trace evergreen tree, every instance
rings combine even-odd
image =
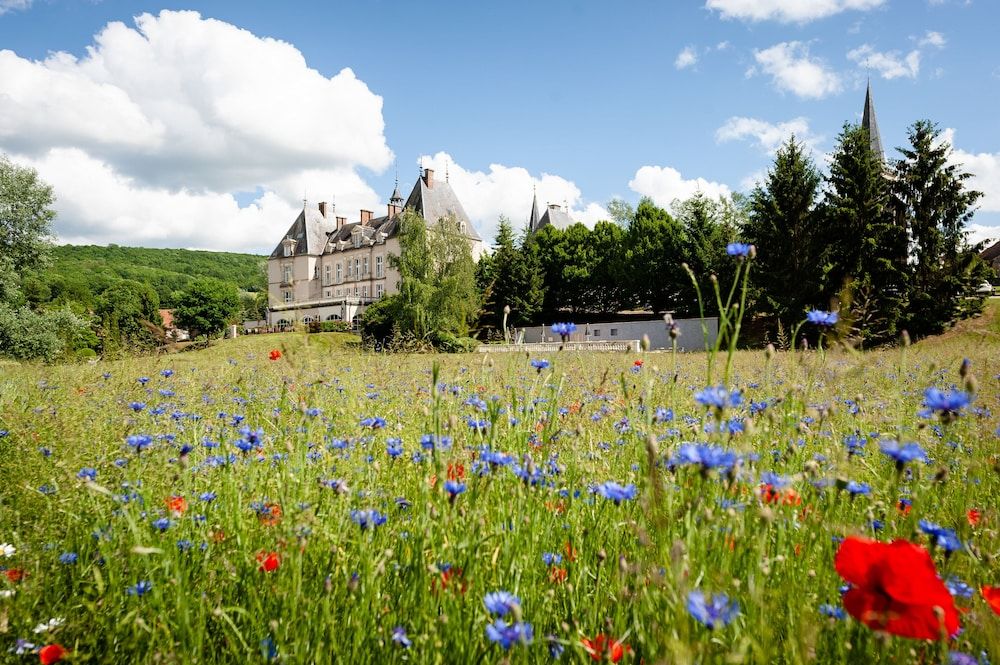
[[[822,240],[815,208],[821,176],[800,144],[792,136],[779,150],[763,184],[758,184],[750,196],[747,225],[744,234],[746,241],[757,245],[757,256],[752,278],[761,291],[757,308],[775,316],[787,328],[801,320],[807,307],[817,305],[822,275],[821,262]]]
[[[587,309],[594,312],[613,313],[628,307],[627,278],[629,272],[624,261],[624,252],[626,232],[624,227],[617,223],[599,221],[594,227],[589,236],[589,255],[596,257],[591,272],[591,282],[588,288]]]
[[[894,164],[893,193],[897,199],[901,215],[910,233],[909,261],[911,274],[909,294],[909,307],[905,324],[910,333],[918,336],[940,332],[951,323],[978,310],[982,305],[982,299],[975,297],[975,290],[989,272],[978,256],[977,248],[969,245],[966,238],[966,226],[973,216],[975,205],[983,193],[966,188],[965,182],[972,176],[951,161],[951,145],[942,139],[940,130],[931,121],[921,120],[911,126],[908,133],[909,147],[899,149],[903,157]]]
[[[715,275],[721,288],[729,288],[734,279],[736,264],[726,253],[726,246],[735,240],[737,231],[733,223],[728,204],[710,199],[700,192],[689,199],[674,204],[673,209],[684,230],[683,260],[688,263],[696,278],[704,301],[705,314],[711,316],[719,313],[711,277]],[[675,310],[682,315],[697,315],[700,310],[695,290],[688,277]]]
[[[650,309],[657,313],[676,309],[681,300],[681,294],[689,280],[681,265],[684,241],[683,227],[665,210],[656,206],[649,197],[642,197],[625,237],[624,265],[628,265],[628,277],[626,281],[629,300],[637,306]]]
[[[526,243],[517,244],[510,222],[501,216],[495,240],[493,254],[481,258],[479,283],[487,301],[485,323],[498,329],[502,329],[504,318],[504,308],[509,307],[507,326],[520,326],[532,322],[540,311],[543,297],[541,268],[535,251],[530,251]]]

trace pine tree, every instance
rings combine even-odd
[[[696,278],[703,298],[706,315],[715,315],[719,312],[711,279],[714,274],[722,288],[728,288],[733,282],[736,264],[726,253],[727,244],[736,240],[736,230],[726,216],[723,202],[712,200],[700,192],[685,201],[675,202],[673,209],[675,214],[684,227],[684,247],[683,256]],[[682,302],[676,308],[681,315],[697,315],[700,311],[694,286],[689,282],[683,291]]]
[[[688,277],[681,267],[683,251],[683,226],[665,210],[655,205],[651,199],[643,197],[640,201],[625,237],[624,262],[629,268],[627,283],[630,298],[635,304],[658,313],[676,309],[680,301],[680,295],[688,281]]]
[[[541,308],[543,294],[541,268],[533,246],[516,242],[511,224],[505,217],[501,217],[494,243],[493,255],[480,259],[490,267],[481,282],[488,288],[489,300],[486,305],[487,311],[486,324],[502,329],[504,318],[504,307],[510,307],[510,313],[507,319],[507,326],[524,325],[534,320]]]
[[[816,305],[821,279],[820,255],[822,247],[815,207],[821,176],[799,142],[791,137],[779,150],[764,183],[757,186],[750,196],[748,221],[744,234],[747,241],[757,245],[757,256],[752,278],[761,291],[758,308],[775,316],[787,329],[802,319],[807,308]]]

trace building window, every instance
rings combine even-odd
[[[360,269],[360,261],[357,257],[354,260],[354,273],[356,277],[360,278],[361,274]]]
[[[369,259],[367,256],[363,258],[363,273],[361,274],[368,275],[369,273]]]
[[[331,283],[332,267],[328,264],[324,266],[324,285],[330,285]]]
[[[375,297],[377,298],[381,298],[383,294],[383,286],[381,283],[377,283],[375,287]]]
[[[287,304],[292,302],[293,298],[293,294],[291,290],[284,290],[283,293],[283,302]]]
[[[285,283],[292,283],[292,266],[286,264],[283,268],[283,277],[282,281]]]
[[[618,329],[614,328],[611,328],[610,331],[610,336],[617,336],[618,334]]]
[[[361,239],[362,235],[360,231],[352,235],[352,239],[354,248],[359,248],[361,244]]]
[[[376,278],[383,278],[383,257],[380,255],[375,257],[375,273]]]
[[[317,263],[314,267],[314,270],[313,279],[318,279],[319,277],[319,266]]]
[[[356,299],[359,295],[359,289],[357,285],[354,288],[354,296]]]
[[[337,289],[336,292],[336,297],[340,297],[342,292],[342,290],[341,289]]]
[[[326,290],[324,294],[325,297],[328,298],[331,296],[331,290]]]
[[[600,329],[594,329],[593,334],[594,337],[599,337],[600,335]]]
[[[368,297],[368,285],[364,285],[362,288],[362,298],[367,299]]]
[[[342,267],[342,263],[338,262],[336,265],[336,281],[339,285],[343,280]]]
[[[352,278],[354,274],[353,268],[353,264],[349,259],[347,262],[347,275],[348,279]]]

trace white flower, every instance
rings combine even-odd
[[[10,557],[16,554],[16,549],[14,546],[7,543],[2,543],[0,546],[0,555],[6,557]]]
[[[48,622],[44,622],[38,625],[34,628],[34,633],[38,634],[50,631],[61,626],[65,622],[65,618],[51,618]]]
[[[0,598],[9,598],[14,596],[15,592],[16,591],[8,589],[6,590],[0,590]]]

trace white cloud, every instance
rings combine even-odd
[[[865,44],[848,52],[847,57],[859,65],[874,69],[885,79],[891,79],[903,77],[908,78],[915,78],[919,72],[921,55],[920,50],[913,50],[904,56],[899,51],[879,52],[867,44]]]
[[[788,121],[775,124],[755,118],[734,116],[728,119],[716,132],[715,138],[718,143],[737,140],[751,140],[763,151],[769,155],[773,155],[781,145],[790,137],[794,135],[796,140],[804,144],[814,153],[818,152],[818,144],[823,140],[822,136],[815,135],[811,132],[807,118],[799,117]]]
[[[954,147],[955,129],[947,128],[942,133],[940,138],[952,145],[951,162],[961,165],[962,169],[974,176],[966,182],[967,187],[983,192],[984,196],[978,202],[979,209],[984,212],[993,213],[1000,212],[1000,152],[990,153],[986,152],[978,153],[970,152]]]
[[[843,86],[840,76],[826,66],[822,60],[810,56],[808,46],[800,42],[793,41],[780,43],[766,49],[754,51],[755,61],[762,71],[771,76],[776,87],[780,90],[789,91],[800,97],[818,99],[840,92]]]
[[[925,46],[932,46],[936,48],[943,48],[947,43],[945,38],[941,33],[933,31],[927,31],[924,37],[919,40],[918,45],[922,47]]]
[[[695,49],[691,46],[687,46],[676,57],[674,64],[678,70],[693,66],[698,62],[698,55]]]
[[[29,9],[33,1],[34,0],[0,0],[0,16],[12,11]]]
[[[592,227],[597,221],[611,219],[604,207],[596,203],[584,201],[580,190],[573,182],[559,176],[543,173],[536,177],[523,167],[510,167],[498,164],[489,165],[488,171],[470,170],[456,164],[447,152],[439,152],[431,156],[422,156],[419,161],[424,167],[435,169],[435,178],[446,177],[479,233],[488,245],[494,240],[499,216],[505,215],[517,231],[527,225],[531,209],[533,187],[536,191],[541,213],[549,203],[568,207],[570,218]]]
[[[1000,226],[972,223],[967,226],[967,238],[971,245],[980,242],[985,242],[989,245],[1000,240]]]
[[[373,206],[380,199],[358,176],[358,168],[383,171],[394,157],[385,142],[381,100],[347,68],[329,78],[309,67],[296,47],[190,12],[164,12],[136,17],[134,28],[117,22],[106,25],[82,58],[58,52],[41,61],[25,60],[11,51],[0,51],[0,80],[5,81],[0,101],[0,150],[36,166],[42,177],[56,186],[59,216],[54,228],[61,238],[84,241],[268,250],[291,221],[304,193],[326,199],[335,194],[341,211]],[[263,191],[257,203],[240,209],[232,192]],[[75,181],[66,174],[76,167]]]
[[[727,185],[707,180],[703,178],[685,179],[679,171],[671,167],[651,166],[647,165],[638,169],[634,177],[629,183],[630,189],[643,196],[649,196],[659,207],[670,207],[675,200],[683,200],[689,198],[700,191],[711,198],[715,198],[719,196],[728,196],[731,192]]]
[[[754,22],[768,20],[774,20],[784,23],[805,23],[835,15],[848,10],[866,11],[882,6],[887,0],[706,0],[705,7],[719,12],[724,19],[736,19]]]

